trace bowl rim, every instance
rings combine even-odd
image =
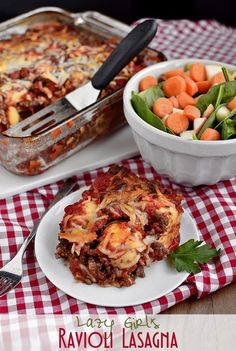
[[[127,83],[124,89],[123,98],[124,107],[128,112],[130,117],[132,117],[133,121],[138,123],[151,132],[170,140],[170,141],[175,142],[181,143],[186,146],[187,145],[198,145],[198,147],[204,147],[206,146],[211,147],[214,145],[214,147],[225,145],[223,146],[230,145],[236,143],[236,139],[223,140],[215,141],[203,141],[199,142],[199,140],[187,140],[179,137],[160,130],[152,126],[143,120],[135,111],[132,106],[131,101],[131,91],[135,90],[134,86],[141,78],[147,74],[153,73],[153,71],[157,71],[164,68],[163,72],[167,71],[169,66],[176,65],[176,67],[185,65],[189,63],[200,62],[206,64],[222,65],[231,70],[236,70],[236,66],[218,61],[204,59],[194,58],[184,58],[182,59],[177,59],[161,62],[147,67],[138,72],[133,76],[130,79]]]

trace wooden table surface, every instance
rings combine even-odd
[[[169,309],[162,313],[169,314],[236,314],[236,282],[229,285],[201,299],[192,298],[178,304]]]

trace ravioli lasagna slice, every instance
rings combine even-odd
[[[81,200],[65,208],[65,214],[60,224],[59,243],[56,249],[56,257],[64,259],[68,264],[75,279],[88,284],[96,283],[102,286],[113,286],[120,287],[134,285],[136,277],[145,277],[144,267],[149,265],[154,261],[163,259],[179,245],[180,237],[180,222],[182,211],[181,202],[182,196],[172,190],[161,190],[159,182],[143,179],[138,177],[124,167],[112,166],[107,173],[98,176],[89,189],[83,192]]]

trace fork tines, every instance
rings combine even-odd
[[[14,281],[6,277],[2,277],[1,275],[0,280],[0,296],[4,295],[7,291],[11,289],[11,288],[14,284]]]

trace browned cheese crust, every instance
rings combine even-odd
[[[84,84],[91,79],[101,65],[111,53],[117,43],[117,39],[113,38],[103,40],[98,36],[81,28],[75,28],[67,24],[55,21],[41,24],[35,24],[23,34],[14,34],[10,38],[0,40],[0,133],[22,120],[66,95],[68,93]],[[144,55],[135,58],[119,73],[102,94],[107,95],[123,87],[132,74],[146,66],[145,60],[148,59],[158,63],[159,59],[156,53],[153,58],[149,55],[144,61]]]
[[[112,166],[108,172],[97,177],[90,189],[83,192],[81,200],[65,208],[65,214],[60,225],[59,242],[56,251],[56,256],[65,260],[76,280],[89,284],[96,283],[102,286],[129,286],[134,284],[136,276],[144,277],[144,267],[149,265],[154,261],[163,259],[179,245],[180,237],[180,221],[183,210],[180,204],[182,198],[181,195],[171,190],[161,190],[159,182],[143,179],[138,177],[124,167]]]

